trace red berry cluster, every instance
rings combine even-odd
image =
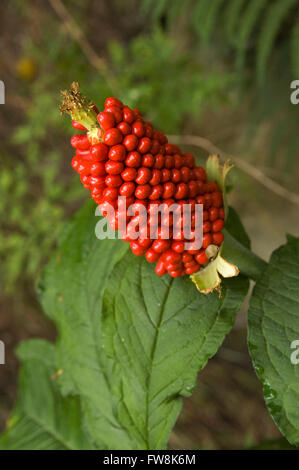
[[[178,202],[181,208],[187,203],[192,205],[191,228],[194,228],[194,209],[196,203],[203,204],[203,239],[202,248],[198,250],[184,250],[185,242],[182,232],[173,237],[174,227],[170,227],[170,235],[168,239],[164,239],[164,222],[160,220],[156,239],[151,239],[147,225],[140,237],[136,240],[131,237],[129,228],[132,217],[125,213],[127,229],[122,235],[123,240],[130,242],[130,248],[135,255],[139,256],[144,254],[149,262],[156,262],[156,273],[161,276],[167,272],[173,277],[195,273],[209,261],[205,250],[210,244],[219,245],[223,242],[224,212],[222,194],[216,182],[208,182],[205,170],[201,166],[196,166],[193,156],[187,153],[182,153],[178,146],[169,143],[165,135],[160,131],[155,131],[149,122],[144,121],[139,111],[123,105],[118,99],[111,97],[106,99],[104,112],[97,113],[97,119],[100,126],[96,144],[86,133],[74,135],[71,140],[71,144],[77,150],[72,162],[73,168],[79,173],[81,181],[86,189],[91,190],[91,197],[103,208],[104,214],[108,217],[108,211],[105,212],[105,203],[114,206],[115,212],[109,220],[111,226],[117,230],[119,217],[124,209],[118,205],[118,196],[125,196],[127,208],[133,204],[141,205],[146,208],[148,216],[148,225],[155,209],[162,202],[168,205]],[[73,127],[78,130],[87,131],[86,127],[74,120]],[[171,216],[167,222],[172,226]]]

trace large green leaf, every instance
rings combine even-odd
[[[118,366],[117,373],[122,388],[118,391],[120,400],[118,413],[122,424],[134,439],[138,448],[163,448],[166,444],[169,433],[178,415],[182,402],[182,396],[187,396],[191,394],[195,383],[197,371],[203,368],[207,361],[218,349],[233,324],[235,316],[247,291],[248,283],[243,277],[225,282],[221,299],[217,293],[207,295],[198,293],[188,277],[173,280],[169,276],[162,279],[156,277],[152,266],[142,260],[129,254],[120,261],[111,274],[104,294],[103,321],[104,348]]]
[[[90,434],[94,438],[98,448],[131,448],[131,442],[129,437],[119,424],[114,409],[117,405],[111,391],[108,378],[112,374],[110,362],[106,358],[101,349],[101,295],[105,281],[116,260],[126,252],[127,244],[118,240],[98,240],[95,235],[95,227],[98,219],[95,215],[95,203],[88,202],[76,215],[74,219],[66,227],[60,241],[57,254],[48,265],[39,286],[41,302],[47,315],[55,322],[60,334],[57,345],[58,353],[58,362],[57,367],[63,371],[59,379],[63,393],[80,395],[85,418],[85,424]]]
[[[55,372],[55,346],[42,340],[32,340],[22,343],[18,350],[18,356],[23,362],[19,378],[19,399],[12,417],[9,422],[7,431],[0,439],[0,449],[14,450],[25,449],[45,450],[58,449],[92,449],[91,444],[82,428],[82,416],[79,397],[62,398],[57,387]]]
[[[100,448],[153,448],[165,446],[170,430],[176,419],[182,402],[181,396],[190,394],[195,381],[196,373],[218,349],[225,335],[230,329],[247,290],[247,281],[242,278],[225,283],[222,299],[216,294],[206,296],[198,293],[188,278],[173,280],[156,276],[153,267],[142,258],[137,258],[127,251],[127,245],[118,240],[97,240],[94,235],[95,218],[89,205],[83,210],[66,236],[60,248],[59,263],[53,262],[48,268],[42,284],[43,291],[42,302],[46,311],[56,323],[60,332],[59,351],[59,367],[65,371],[60,379],[65,393],[80,394],[86,413],[86,426]],[[104,321],[101,329],[101,294],[104,283]],[[124,349],[129,356],[122,355]]]
[[[290,347],[293,342],[299,340],[299,238],[289,237],[288,243],[278,249],[272,254],[269,264],[254,289],[248,313],[249,333],[248,339],[250,351],[256,371],[263,384],[266,403],[273,418],[281,431],[290,442],[295,445],[299,445],[299,365],[291,362],[291,355],[297,352]]]
[[[120,240],[97,240],[94,231],[97,220],[94,214],[95,205],[89,202],[66,227],[61,237],[57,253],[47,267],[40,285],[40,297],[46,313],[56,324],[59,334],[56,349],[56,368],[60,373],[56,380],[64,397],[79,396],[83,416],[82,425],[97,448],[112,449],[151,449],[164,447],[180,409],[183,397],[191,394],[196,378],[196,374],[217,350],[233,324],[235,316],[247,292],[249,281],[241,277],[225,282],[221,299],[217,293],[206,296],[198,292],[188,277],[172,280],[169,276],[161,278],[156,275],[152,265],[128,252],[128,245]]]

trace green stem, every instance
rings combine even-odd
[[[225,240],[221,254],[223,258],[239,267],[240,273],[241,273],[256,281],[259,279],[267,265],[265,261],[255,254],[248,249],[232,236],[228,231],[224,230]]]

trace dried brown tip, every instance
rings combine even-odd
[[[88,102],[86,98],[79,90],[79,86],[78,82],[73,82],[70,87],[70,90],[65,90],[61,91],[62,99],[60,110],[61,114],[66,113],[72,116],[72,117],[76,114],[81,110],[86,112],[90,109],[92,109],[92,105]]]
[[[73,120],[81,124],[86,128],[88,132],[88,136],[91,141],[95,142],[99,140],[98,132],[99,126],[97,120],[97,114],[93,108],[92,103],[88,101],[84,95],[79,91],[79,85],[77,82],[73,82],[71,85],[69,90],[65,90],[61,91],[62,99],[60,108],[60,112],[69,114]]]

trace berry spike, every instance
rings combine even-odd
[[[167,274],[174,278],[189,275],[199,291],[206,294],[216,289],[220,292],[221,276],[230,277],[238,275],[238,268],[224,260],[221,256],[224,237],[223,232],[226,211],[225,179],[232,165],[227,161],[222,167],[219,163],[219,158],[214,155],[208,158],[206,169],[196,165],[193,155],[181,151],[179,147],[169,143],[167,137],[160,131],[153,128],[152,124],[144,120],[139,110],[130,108],[114,97],[110,97],[105,100],[104,110],[101,112],[80,93],[78,83],[73,83],[69,91],[62,92],[63,98],[61,111],[70,114],[74,128],[82,132],[71,137],[71,145],[77,150],[72,160],[72,167],[79,173],[81,182],[85,188],[91,191],[91,196],[99,206],[102,213],[107,219],[112,229],[121,231],[121,239],[130,244],[130,249],[135,256],[144,256],[149,263],[156,263],[155,272],[160,276]],[[198,225],[198,207],[203,210],[200,214],[202,225]],[[200,235],[202,231],[202,243],[198,243]]]

